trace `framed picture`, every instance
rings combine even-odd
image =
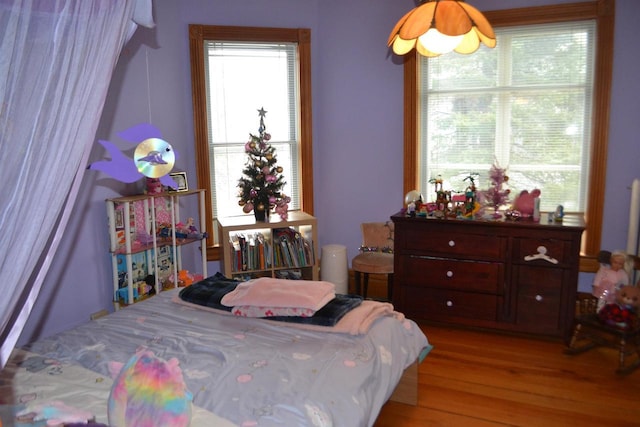
[[[176,191],[180,192],[183,191],[187,191],[188,189],[187,175],[186,172],[175,172],[173,173],[169,173],[169,176],[176,182],[177,186],[175,189],[171,188],[172,191]]]

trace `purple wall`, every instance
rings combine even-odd
[[[141,28],[126,47],[116,68],[97,138],[122,144],[116,133],[138,123],[152,121],[181,154],[175,169],[187,171],[190,187],[196,185],[187,27],[189,23],[256,26],[305,27],[312,29],[315,213],[319,221],[319,246],[336,243],[347,246],[349,257],[353,257],[360,242],[359,224],[366,220],[384,220],[402,206],[402,121],[402,64],[386,48],[387,37],[395,22],[416,3],[410,0],[237,0],[230,2],[156,0],[154,13],[157,26],[152,30]],[[104,199],[134,192],[133,188],[93,172],[87,172],[75,214],[20,343],[57,332],[87,321],[90,314],[104,308],[111,310],[111,271]],[[625,248],[629,202],[629,186],[633,178],[640,176],[640,148],[636,138],[640,131],[640,83],[637,78],[640,60],[633,40],[624,38],[622,34],[633,34],[640,19],[640,3],[635,0],[617,0],[611,121],[602,248]],[[470,3],[482,10],[574,2],[545,0],[474,0]],[[584,274],[580,277],[580,288],[589,290],[592,274]],[[90,161],[104,159],[103,149],[96,145]],[[218,271],[218,262],[209,263],[209,274]]]

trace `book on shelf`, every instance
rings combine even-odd
[[[271,259],[271,247],[270,242],[266,239],[262,233],[243,233],[231,234],[229,237],[229,242],[233,259],[232,264],[233,271],[247,271],[262,270],[271,268],[272,264]]]
[[[258,268],[262,270],[266,269],[265,250],[265,242],[264,235],[261,233],[256,233],[257,248],[258,256],[257,254],[258,264]]]
[[[274,268],[297,268],[310,266],[315,264],[315,255],[313,251],[313,240],[291,227],[272,229],[271,240],[261,232],[250,233],[240,232],[233,234],[229,234],[229,242],[232,259],[232,268],[233,272],[257,271]]]
[[[313,252],[313,240],[291,227],[285,228],[274,229],[274,241],[279,241],[282,247],[283,263],[279,264],[280,266],[291,267],[305,267],[315,264],[315,255]]]

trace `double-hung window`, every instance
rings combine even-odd
[[[405,183],[410,183],[429,199],[434,191],[430,183],[436,178],[443,179],[446,190],[463,190],[468,184],[466,177],[476,176],[476,186],[481,190],[489,187],[488,170],[495,163],[507,169],[509,187],[514,191],[538,189],[542,190],[541,207],[542,211],[552,211],[561,204],[567,212],[583,214],[591,219],[583,244],[583,251],[595,254],[599,249],[600,229],[601,216],[590,217],[602,206],[603,169],[608,115],[603,107],[608,101],[607,76],[610,82],[610,65],[602,62],[603,54],[611,45],[610,29],[600,21],[602,10],[598,11],[597,2],[583,4],[503,11],[486,14],[496,33],[497,45],[494,50],[484,47],[470,55],[449,54],[434,58],[415,56],[406,65],[414,69],[415,82],[410,78],[406,88],[407,105],[416,105],[413,126],[407,130],[405,159],[413,164],[405,178]]]
[[[541,209],[548,211],[560,204],[569,212],[584,211],[586,203],[591,137],[590,121],[592,108],[595,21],[582,21],[570,24],[553,24],[495,29],[498,42],[496,49],[483,48],[473,55],[445,55],[435,58],[420,57],[420,106],[425,119],[421,121],[420,145],[425,148],[420,159],[421,184],[441,175],[450,190],[464,189],[466,177],[475,172],[482,172],[476,183],[479,188],[487,187],[486,172],[494,162],[508,168],[509,186],[515,189],[542,189]]]
[[[288,209],[312,212],[311,147],[309,52],[309,30],[209,26],[191,25],[190,30],[195,131],[199,187],[208,189],[207,217],[211,230],[216,217],[243,215],[238,196],[238,181],[248,157],[244,150],[250,134],[258,135],[260,122],[258,110],[265,109],[264,125],[271,136],[270,144],[276,149],[277,164],[282,167],[286,184],[282,191],[291,198]],[[217,245],[217,238],[214,232],[209,246]]]

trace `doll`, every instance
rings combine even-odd
[[[627,260],[627,254],[622,251],[614,251],[611,255],[608,263],[603,263],[597,272],[593,284],[593,295],[598,298],[598,310],[607,304],[615,303],[616,291],[623,286],[629,284],[629,277],[625,267]]]

